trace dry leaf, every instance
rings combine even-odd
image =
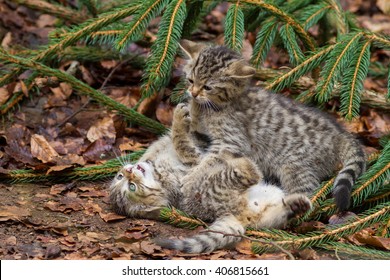
[[[5,50],[7,51],[11,48],[9,47],[12,41],[12,34],[11,32],[7,32],[3,39],[1,43],[1,47]]]
[[[376,6],[377,5],[379,9],[383,11],[383,13],[390,15],[390,1],[388,0],[377,0]]]
[[[43,135],[33,134],[31,137],[31,151],[32,155],[40,160],[44,163],[53,162],[55,162],[59,155],[50,145]]]
[[[119,215],[115,213],[109,212],[110,213],[105,213],[99,212],[99,216],[106,222],[112,222],[122,220],[128,218],[125,216]]]
[[[388,250],[390,250],[390,238],[387,238],[375,236],[368,234],[366,230],[365,232],[364,230],[355,234],[354,235],[354,236],[360,243],[370,245],[377,248]]]
[[[0,208],[0,222],[11,220],[18,221],[26,217],[31,215],[30,211],[28,209],[15,206],[4,206]]]
[[[6,88],[2,87],[0,89],[0,105],[2,105],[6,103],[11,95],[11,91],[10,93]]]
[[[88,140],[92,143],[99,139],[111,139],[113,144],[115,141],[116,136],[114,124],[112,117],[105,117],[101,120],[99,120],[93,125],[92,125],[88,131],[87,136]]]

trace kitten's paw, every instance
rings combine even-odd
[[[229,164],[236,174],[240,177],[239,180],[244,184],[250,186],[256,184],[262,179],[262,175],[255,163],[253,161],[246,157],[235,157],[237,158],[232,158],[227,160],[228,166]]]
[[[311,209],[312,205],[311,202],[308,197],[302,194],[293,194],[286,196],[283,201],[285,205],[291,212],[290,218],[297,216],[300,216],[304,214]]]
[[[174,111],[174,121],[182,122],[186,122],[190,123],[191,121],[190,112],[188,104],[184,103],[179,103],[176,107]]]

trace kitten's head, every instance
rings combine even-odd
[[[129,164],[124,165],[118,173],[117,173],[110,186],[110,200],[115,212],[119,214],[134,217],[143,218],[158,219],[162,207],[168,206],[168,193],[163,189],[161,184],[154,178],[154,169],[151,162],[147,161],[148,162],[139,162],[135,165]]]
[[[184,68],[189,87],[189,91],[195,102],[209,107],[215,105],[216,109],[222,107],[233,99],[238,97],[243,93],[245,88],[249,82],[251,77],[255,74],[255,69],[247,64],[239,54],[223,46],[210,46],[185,40],[182,40],[180,46],[187,59],[187,63]]]

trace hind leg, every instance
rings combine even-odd
[[[281,167],[280,171],[280,181],[283,188],[288,194],[301,193],[299,194],[311,195],[314,190],[320,185],[320,181],[317,175],[309,169],[304,168],[299,166],[290,165],[286,165]]]

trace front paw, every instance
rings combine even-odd
[[[173,120],[173,127],[176,129],[183,129],[187,132],[188,132],[190,128],[191,120],[190,113],[188,105],[184,103],[179,103],[176,107],[174,111]]]
[[[308,197],[302,194],[292,194],[287,196],[286,196],[283,201],[284,204],[288,209],[290,213],[288,218],[292,218],[297,216],[301,216],[311,209],[312,205],[311,202]]]

